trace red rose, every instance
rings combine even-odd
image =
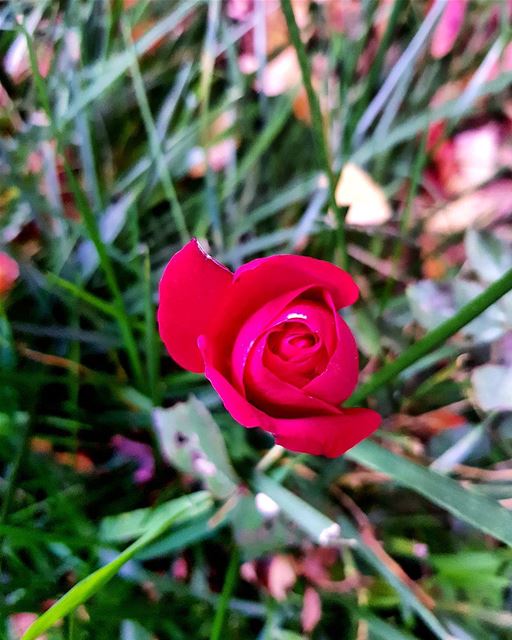
[[[353,304],[359,295],[357,285],[346,272],[327,262],[303,256],[280,255],[254,260],[238,269],[234,274],[203,251],[195,239],[170,259],[160,282],[158,318],[160,334],[171,356],[185,369],[204,373],[219,394],[232,417],[246,427],[260,427],[274,435],[276,443],[295,451],[332,457],[340,455],[376,430],[382,420],[376,412],[362,408],[341,409],[339,405],[349,397],[358,381],[358,354],[354,338],[346,323],[336,312],[340,308]]]

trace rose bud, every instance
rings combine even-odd
[[[246,427],[260,427],[273,435],[276,443],[292,451],[335,457],[341,454],[375,431],[382,421],[378,413],[366,408],[339,408],[356,387],[358,375],[358,354],[354,336],[336,310],[354,303],[360,291],[351,276],[341,269],[325,261],[297,255],[278,255],[254,260],[232,272],[205,253],[195,238],[172,257],[160,281],[158,319],[160,335],[170,354],[178,364],[191,371],[204,373],[218,393],[231,417]]]
[[[0,252],[0,296],[6,295],[12,288],[19,275],[19,268],[17,262],[4,252]]]

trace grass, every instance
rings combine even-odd
[[[0,639],[46,637],[50,640],[226,638],[295,639],[510,638],[512,435],[506,393],[498,393],[501,404],[488,407],[479,384],[495,385],[485,366],[510,371],[510,207],[500,214],[510,183],[510,70],[496,66],[510,41],[509,18],[500,3],[471,1],[452,49],[439,61],[429,49],[445,4],[394,0],[384,21],[383,2],[353,2],[337,23],[337,2],[312,3],[304,19],[299,2],[276,2],[265,28],[263,5],[240,17],[244,4],[199,1],[22,3],[13,0],[0,6],[1,116],[0,250],[17,259],[21,277],[0,300]],[[379,409],[385,422],[376,436],[333,461],[272,449],[271,437],[235,424],[203,377],[180,370],[164,352],[155,323],[158,279],[169,257],[192,235],[209,244],[213,254],[233,268],[251,259],[280,252],[300,252],[347,266],[359,283],[363,298],[347,315],[361,349],[362,381],[350,402]],[[460,143],[459,133],[500,131],[491,172],[458,192],[442,180],[445,170],[461,177],[465,156],[447,167],[441,154]],[[353,186],[358,199],[379,188],[391,205],[392,217],[381,224],[353,221],[335,194],[340,174],[347,163],[357,164],[380,186]],[[443,235],[428,230],[433,218],[464,195],[504,187],[502,194],[469,233],[463,211]],[[215,463],[216,473],[204,484],[188,458],[155,430],[159,415],[169,428],[194,437],[205,457]],[[270,79],[273,60],[287,47],[296,54],[296,68],[270,80],[284,87],[265,96],[257,87]],[[304,593],[312,588],[319,594],[321,614],[313,632],[305,631]],[[263,515],[254,503],[257,492],[271,497],[279,515]],[[243,73],[241,55],[254,53],[259,69],[252,74]],[[487,136],[473,152],[473,170],[483,167]],[[443,121],[445,138],[432,144],[432,125]],[[317,550],[328,538],[334,550]],[[24,632],[14,630],[26,612]]]

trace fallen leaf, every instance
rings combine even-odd
[[[426,223],[426,230],[430,233],[448,234],[460,232],[474,225],[482,227],[512,212],[512,179],[500,179],[472,193],[464,195],[445,205],[433,214]]]
[[[258,79],[255,84],[256,89],[269,97],[274,97],[283,94],[301,84],[302,78],[298,59],[295,50],[292,46],[288,46],[265,66],[261,75],[261,79]]]
[[[349,210],[346,219],[347,224],[366,226],[383,224],[391,218],[392,210],[382,189],[363,169],[352,163],[348,163],[344,167],[337,185],[335,194],[337,205],[342,206],[348,206]]]

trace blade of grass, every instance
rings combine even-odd
[[[88,75],[94,79],[81,93],[78,100],[72,103],[60,120],[60,126],[64,127],[74,119],[79,112],[101,96],[116,81],[124,75],[130,66],[131,54],[126,51],[112,56],[107,64],[102,61],[88,70]],[[135,45],[136,56],[140,56],[148,51],[162,38],[168,34],[197,7],[205,0],[187,0],[187,3],[179,3],[174,11],[164,18],[139,39]]]
[[[32,624],[22,637],[22,640],[34,640],[92,596],[117,574],[124,564],[133,558],[137,553],[159,537],[178,519],[182,519],[185,514],[192,519],[203,512],[211,503],[211,499],[206,492],[199,492],[188,496],[174,500],[174,507],[168,515],[147,531],[112,561],[80,581]]]
[[[207,209],[211,219],[213,231],[212,238],[217,251],[222,249],[224,245],[218,202],[215,186],[216,180],[208,160],[208,149],[209,135],[208,126],[210,106],[210,99],[216,55],[216,38],[220,20],[222,2],[209,1],[208,6],[207,27],[200,65],[201,71],[199,88],[200,108],[200,124],[201,130],[200,134],[201,144],[204,151],[206,168],[205,179],[205,193],[207,205]]]
[[[421,51],[429,36],[447,4],[448,0],[436,0],[423,23],[398,61],[393,67],[378,93],[371,102],[357,125],[355,132],[355,139],[356,145],[361,142],[365,134],[380,112],[386,105],[396,86],[400,81],[405,70],[412,65]]]
[[[512,289],[512,268],[479,295],[464,306],[453,316],[428,333],[421,339],[413,344],[394,360],[383,367],[370,377],[364,384],[359,387],[347,402],[346,406],[355,406],[359,404],[378,389],[396,378],[404,370],[438,347],[442,345],[451,337],[483,312]]]
[[[344,221],[348,208],[338,206],[335,195],[338,178],[334,173],[331,163],[330,154],[324,128],[322,115],[319,100],[313,87],[311,70],[308,57],[297,25],[290,0],[281,0],[281,6],[287,25],[291,42],[295,49],[301,70],[304,86],[306,90],[311,116],[314,138],[314,143],[320,166],[325,172],[328,180],[328,193],[330,206],[335,214],[337,223],[336,228],[338,246],[341,254],[342,268],[348,268],[348,255],[346,245]]]
[[[358,544],[354,549],[354,553],[365,559],[367,563],[375,569],[397,592],[400,596],[404,604],[411,608],[425,623],[437,637],[446,640],[451,640],[449,635],[437,618],[427,606],[421,602],[412,590],[403,582],[398,577],[382,560],[376,552],[369,546],[365,545],[358,531],[350,520],[343,518],[340,521],[343,533],[348,536],[357,540]]]
[[[408,488],[422,495],[429,501],[439,505],[457,517],[511,546],[512,546],[512,514],[496,502],[481,495],[463,488],[459,483],[447,477],[412,462],[391,452],[374,442],[366,440],[347,452],[346,457],[362,465],[386,474],[400,485]]]
[[[412,138],[427,128],[431,122],[438,120],[459,118],[470,110],[469,106],[461,110],[459,98],[445,102],[440,108],[428,109],[422,113],[409,118],[393,129],[383,138],[374,134],[364,143],[358,147],[352,157],[353,162],[363,165],[382,153]],[[489,96],[499,94],[512,84],[512,72],[508,71],[501,74],[493,80],[482,84],[478,91],[478,96]]]
[[[186,243],[190,238],[181,206],[179,202],[173,182],[163,154],[157,130],[146,93],[143,80],[129,29],[124,19],[121,24],[125,44],[127,51],[130,55],[130,71],[137,101],[149,141],[150,150],[153,161],[157,167],[161,183],[168,202],[182,243]]]
[[[238,575],[239,559],[239,554],[238,550],[235,546],[232,552],[219,602],[218,602],[210,636],[210,640],[219,640],[222,636],[222,632],[227,611],[228,611],[229,601],[235,587]]]
[[[19,27],[26,39],[30,62],[37,93],[49,121],[50,129],[62,156],[65,173],[74,197],[81,213],[85,228],[96,249],[108,285],[113,297],[113,304],[116,310],[116,317],[136,381],[139,386],[143,387],[143,376],[140,355],[128,319],[121,292],[109,255],[101,238],[95,216],[84,193],[66,158],[65,147],[61,131],[55,124],[49,97],[46,86],[40,73],[32,41],[24,26],[20,23]]]

